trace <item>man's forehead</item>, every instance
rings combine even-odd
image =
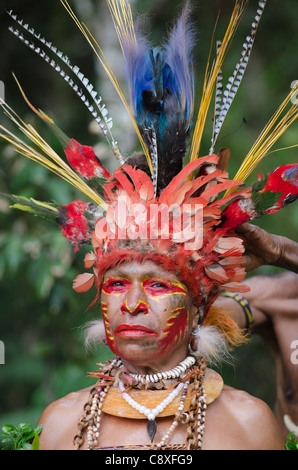
[[[161,277],[166,279],[173,280],[177,279],[176,275],[171,272],[166,270],[157,264],[152,261],[147,260],[141,263],[136,261],[121,264],[108,270],[103,277],[106,279],[112,276],[135,276],[146,277],[144,276],[153,277]]]

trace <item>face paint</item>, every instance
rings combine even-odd
[[[188,323],[189,317],[188,311],[183,307],[181,308],[177,308],[172,311],[167,323],[167,327],[163,331],[163,337],[159,342],[159,346],[161,347],[163,352],[170,346],[172,347],[173,345],[178,343],[184,336],[187,330]]]
[[[105,329],[107,342],[108,346],[114,354],[118,355],[119,353],[118,349],[116,345],[114,337],[111,332],[111,326],[108,318],[107,311],[107,304],[103,302],[101,304],[102,314],[104,322]]]
[[[157,298],[167,295],[173,295],[178,294],[187,296],[187,292],[183,286],[178,280],[174,281],[170,281],[162,279],[156,278],[147,278],[143,283],[143,288],[147,295]]]
[[[159,335],[156,331],[146,327],[142,325],[135,325],[121,324],[119,325],[118,325],[114,332],[115,336],[118,336],[130,338],[153,337],[151,336],[155,337]]]
[[[159,361],[164,368],[165,358],[168,354],[173,364],[177,356],[177,364],[182,355],[181,351],[187,351],[188,343],[191,332],[194,312],[191,299],[185,286],[174,276],[164,271],[150,261],[141,264],[133,263],[114,268],[106,276],[102,288],[103,315],[106,331],[107,342],[112,352],[129,362],[140,367],[154,365],[155,370]]]
[[[125,300],[121,307],[121,311],[123,315],[127,313],[128,313],[131,315],[137,315],[138,313],[142,313],[146,315],[149,313],[149,309],[150,305],[147,302],[139,300],[137,304],[133,310],[130,309],[127,303],[127,300]]]
[[[102,290],[105,294],[112,295],[110,294],[116,295],[120,295],[128,291],[131,285],[131,281],[127,279],[119,277],[113,277],[109,278],[103,283]]]

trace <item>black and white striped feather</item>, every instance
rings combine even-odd
[[[19,39],[32,50],[42,58],[63,78],[85,105],[99,126],[103,134],[118,160],[123,165],[124,159],[121,153],[118,145],[111,131],[113,122],[105,105],[89,80],[80,70],[78,66],[72,65],[68,57],[61,52],[53,44],[37,33],[28,24],[24,24],[22,19],[19,20],[17,15],[10,11],[8,13],[12,19],[16,21],[20,26],[50,50],[79,80],[83,86],[84,92],[82,89],[64,69],[63,66],[53,59],[40,47],[35,45],[33,41],[27,39],[20,30],[10,25],[9,30]]]
[[[222,94],[220,89],[217,88],[213,132],[211,143],[210,154],[212,154],[217,141],[218,136],[222,127],[227,114],[239,88],[247,67],[253,46],[256,34],[267,0],[259,0],[257,13],[252,24],[251,31],[243,45],[243,48],[240,59],[235,68],[233,73],[229,78],[225,89]],[[219,78],[219,86],[222,81],[221,75]]]

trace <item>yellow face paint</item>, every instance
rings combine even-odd
[[[105,280],[102,286],[102,292],[108,295],[114,295],[119,296],[124,293],[127,292],[131,285],[131,281],[123,277],[117,277],[112,277]]]
[[[177,344],[182,339],[184,335],[187,330],[189,319],[189,314],[188,310],[184,307],[179,307],[181,308],[176,308],[171,311],[171,314],[167,322],[167,326],[163,331],[163,336],[158,344],[162,347],[162,353],[166,349],[168,345]]]
[[[110,326],[110,324],[107,313],[107,304],[103,302],[102,301],[101,306],[102,314],[104,322],[105,329],[106,335],[107,343],[110,349],[116,354],[118,354],[118,351],[116,346],[114,337],[111,333]]]
[[[186,296],[187,292],[183,285],[177,280],[173,281],[166,280],[162,278],[158,278],[146,277],[144,281],[142,282],[142,286],[147,295],[154,297],[157,301],[161,298],[165,296],[173,295],[177,295],[177,294]]]
[[[122,304],[121,309],[122,314],[128,313],[132,315],[135,315],[141,312],[145,314],[148,314],[150,305],[149,303],[143,300],[139,300],[133,310],[131,310],[127,303],[127,300],[124,300],[126,301]]]

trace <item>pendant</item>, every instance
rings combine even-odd
[[[157,424],[155,420],[156,419],[150,419],[152,420],[148,420],[147,425],[147,432],[152,443],[156,433],[157,429]]]

